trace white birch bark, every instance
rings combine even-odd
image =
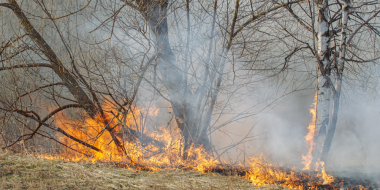
[[[317,0],[318,16],[318,59],[323,63],[323,68],[319,68],[318,75],[318,82],[317,89],[318,93],[317,102],[316,118],[315,145],[315,149],[313,155],[313,163],[315,163],[320,156],[322,149],[322,145],[325,140],[327,128],[329,121],[331,89],[329,84],[325,77],[322,74],[322,69],[326,76],[330,77],[330,68],[326,68],[330,60],[329,44],[330,38],[329,32],[328,17],[328,0]]]
[[[338,91],[340,92],[342,81],[342,76],[344,68],[346,49],[347,31],[348,17],[350,4],[350,0],[343,0],[342,15],[342,26],[341,39],[340,48],[339,61],[337,73],[337,80],[335,86],[336,91]]]
[[[342,79],[344,68],[346,49],[347,31],[348,17],[350,5],[350,0],[343,0],[342,13],[342,26],[341,37],[339,57],[339,61],[336,69],[333,71],[336,77],[335,78],[335,85],[334,87],[335,91],[333,97],[332,117],[330,125],[325,142],[324,143],[322,152],[320,160],[324,162],[327,162],[327,156],[331,146],[331,144],[335,131],[337,120],[339,108],[339,103],[342,83]]]

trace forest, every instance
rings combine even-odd
[[[378,45],[380,34],[380,2],[372,0],[162,0],[0,0],[0,7],[0,78],[0,151],[28,154],[38,158],[76,162],[111,163],[124,167],[153,172],[165,169],[192,170],[225,174],[230,171],[249,180],[256,186],[279,184],[285,187],[304,189],[344,188],[361,189],[380,187],[380,182],[353,182],[353,177],[341,178],[342,171],[380,176],[379,123],[380,74]]]

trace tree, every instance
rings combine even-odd
[[[123,1],[128,5],[141,14],[154,36],[155,50],[160,61],[157,66],[161,71],[162,81],[168,92],[168,96],[172,106],[178,127],[181,129],[184,139],[184,153],[183,158],[186,159],[186,152],[193,143],[196,146],[202,145],[207,151],[211,151],[212,147],[207,136],[210,126],[211,119],[218,96],[220,92],[228,57],[236,37],[249,25],[253,25],[265,16],[285,6],[296,3],[301,1],[293,1],[285,3],[274,3],[270,9],[258,9],[256,14],[249,14],[248,18],[239,25],[239,12],[241,5],[239,0],[235,0],[231,22],[229,19],[229,1],[219,2],[215,0],[213,6],[213,11],[209,13],[212,17],[209,44],[206,57],[204,63],[197,64],[193,62],[187,63],[192,58],[189,54],[189,42],[191,27],[189,14],[190,10],[189,1],[186,1],[187,37],[185,55],[183,61],[178,60],[173,52],[169,40],[171,36],[168,25],[168,9],[169,1],[152,1]],[[203,74],[198,79],[188,78],[195,75],[189,72],[189,67],[202,67],[204,70]],[[214,58],[211,58],[213,42],[218,37],[223,39],[217,41],[222,41],[221,50],[216,50]],[[219,15],[227,15],[221,20],[227,24],[221,22],[217,23],[216,16],[219,11]],[[221,36],[215,36],[215,24],[219,24]],[[218,10],[218,3],[223,4],[227,4],[226,10]],[[201,84],[194,89],[191,80]],[[206,7],[202,2],[201,6]],[[245,17],[241,16],[242,20]]]
[[[15,80],[3,81],[4,87],[2,91],[12,96],[3,96],[1,101],[4,118],[8,117],[17,120],[28,119],[27,133],[20,134],[17,138],[9,139],[8,147],[22,140],[28,140],[37,135],[60,142],[41,128],[46,128],[57,131],[95,151],[102,151],[97,147],[93,146],[84,139],[80,139],[53,125],[53,116],[67,109],[75,108],[85,111],[88,116],[100,121],[119,149],[126,154],[121,141],[109,124],[113,117],[121,115],[125,118],[137,96],[140,86],[150,86],[171,104],[177,125],[181,129],[184,141],[183,158],[187,157],[186,153],[191,145],[202,146],[208,151],[213,151],[209,136],[213,126],[212,122],[216,109],[222,110],[221,115],[233,97],[233,93],[243,86],[236,85],[233,90],[228,88],[231,83],[228,79],[233,78],[232,85],[238,71],[234,71],[238,58],[253,63],[257,60],[263,60],[265,66],[273,70],[269,63],[265,63],[266,57],[272,52],[264,52],[260,46],[277,37],[266,34],[264,23],[274,16],[282,13],[283,8],[302,1],[301,0],[287,1],[260,2],[220,1],[208,2],[139,0],[133,1],[73,1],[64,6],[61,2],[40,0],[19,5],[16,0],[9,0],[8,3],[0,3],[2,7],[12,11],[19,21],[11,18],[9,27],[19,29],[8,34],[3,34],[8,41],[3,41],[2,54],[3,59],[2,76],[9,74]],[[117,109],[119,113],[110,113],[102,107],[102,102],[111,102]],[[48,102],[54,105],[53,111],[42,108]],[[256,39],[265,37],[269,39],[259,44],[255,44]],[[136,131],[132,131],[133,138],[139,138]],[[221,93],[227,94],[227,98],[221,100]],[[33,22],[32,18],[41,18],[40,22]],[[25,75],[30,71],[36,75]],[[45,103],[37,102],[41,98]],[[260,36],[254,35],[257,30]],[[17,89],[11,88],[18,85]]]
[[[318,75],[317,90],[318,95],[317,102],[317,114],[315,134],[315,144],[313,154],[313,164],[319,161],[327,162],[327,157],[333,137],[337,122],[340,97],[344,74],[348,83],[349,80],[358,82],[360,77],[371,77],[375,78],[378,76],[369,76],[364,72],[373,66],[369,63],[375,64],[379,56],[377,51],[373,49],[368,50],[365,46],[377,46],[377,40],[367,41],[367,38],[377,36],[378,34],[376,27],[368,22],[377,17],[378,13],[376,8],[371,6],[377,2],[372,1],[358,2],[353,6],[351,1],[321,1],[317,0],[314,5],[310,2],[304,5],[300,4],[296,7],[289,7],[288,11],[304,31],[309,31],[312,40],[303,36],[290,35],[294,39],[307,46],[306,50],[314,57],[314,61],[318,67],[317,71]],[[314,29],[314,15],[318,14],[316,29]],[[345,63],[349,63],[350,69],[345,70]],[[318,43],[316,48],[314,44],[315,38]],[[351,26],[349,22],[350,19],[354,21]],[[314,13],[314,6],[317,8],[316,13]],[[347,52],[350,52],[349,59],[347,56]],[[351,42],[354,38],[356,43]],[[350,40],[346,40],[348,35]],[[351,43],[348,47],[347,43]]]
[[[327,127],[329,123],[330,103],[331,90],[329,81],[331,74],[331,66],[330,62],[331,52],[330,42],[331,38],[330,35],[331,35],[328,16],[329,12],[329,4],[328,0],[320,0],[316,2],[318,14],[318,31],[317,35],[318,45],[318,52],[316,57],[318,62],[318,66],[319,70],[318,75],[317,90],[316,121],[315,140],[316,144],[313,158],[315,163],[319,157],[319,152],[321,152],[322,146],[322,142],[325,140],[326,136]]]
[[[43,74],[41,74],[36,71],[35,84],[28,84],[12,92],[5,88],[6,93],[11,92],[11,98],[3,97],[1,110],[5,111],[5,114],[11,114],[10,117],[15,113],[38,123],[38,126],[33,129],[31,127],[27,127],[31,132],[20,136],[13,142],[3,148],[9,147],[21,140],[27,140],[32,138],[37,134],[43,137],[54,140],[58,142],[55,138],[45,132],[40,132],[40,128],[43,126],[56,131],[81,144],[96,151],[101,152],[99,148],[93,146],[82,139],[76,138],[60,128],[45,123],[58,113],[71,108],[81,108],[92,118],[100,117],[100,123],[104,123],[115,144],[119,147],[121,151],[125,151],[121,143],[112,130],[107,124],[110,118],[105,114],[102,108],[97,91],[100,86],[94,87],[92,83],[88,82],[86,78],[91,80],[91,75],[84,76],[79,67],[80,58],[72,56],[74,53],[66,42],[56,23],[59,18],[53,18],[46,6],[44,1],[37,2],[38,8],[42,9],[45,14],[53,24],[53,28],[58,34],[66,50],[71,63],[71,72],[57,55],[53,49],[36,29],[26,16],[17,2],[13,0],[9,0],[8,3],[4,3],[0,4],[3,7],[9,8],[18,19],[24,31],[19,36],[16,32],[12,32],[15,36],[8,41],[2,48],[3,62],[11,66],[5,66],[1,67],[0,71],[8,71],[16,77],[16,70],[20,69],[37,68],[50,68],[53,72],[53,77],[49,78]],[[37,98],[31,98],[33,93],[38,93],[53,101],[56,107],[42,119],[38,111],[33,109],[40,105],[34,105]],[[57,91],[57,86],[63,86],[67,88],[68,92],[74,99],[67,97],[61,92]],[[5,83],[5,86],[14,85],[17,87],[25,81],[17,79],[10,83]],[[26,58],[25,53],[31,50],[37,53]],[[29,105],[24,105],[26,96],[29,96],[30,100]],[[16,47],[18,43],[27,48],[21,50]],[[54,82],[55,76],[59,76],[60,82]],[[41,60],[43,63],[37,63],[33,60]],[[32,40],[28,45],[28,40],[24,38],[29,38]],[[29,75],[26,75],[24,79],[28,80]],[[24,64],[17,63],[20,59]],[[84,67],[89,66],[84,61]],[[108,88],[108,95],[112,96]],[[72,102],[70,104],[64,103],[66,101]],[[20,72],[21,75],[26,72]],[[31,87],[31,90],[26,90]],[[46,94],[46,89],[49,89]],[[15,47],[15,49],[10,48]]]
[[[362,54],[363,57],[357,54],[352,50],[348,50],[351,54],[352,59],[347,59],[347,45],[350,44],[353,39],[357,35],[359,31],[363,32],[365,34],[371,34],[378,35],[377,27],[370,23],[370,21],[377,17],[380,12],[376,9],[369,12],[370,17],[367,19],[362,18],[357,12],[355,17],[362,21],[358,27],[353,27],[352,33],[350,34],[348,39],[347,39],[349,15],[356,12],[351,12],[351,0],[343,0],[343,3],[341,11],[341,30],[340,39],[339,52],[335,57],[339,57],[333,69],[335,78],[334,84],[331,88],[333,93],[333,100],[331,112],[331,120],[327,134],[326,140],[324,141],[323,148],[321,154],[320,160],[326,163],[337,124],[340,97],[342,89],[343,74],[345,70],[345,62],[355,62],[354,57],[360,60],[359,63],[370,62],[374,62],[379,59],[379,55],[377,55],[377,51],[374,49],[374,56],[371,60],[365,57],[366,53]],[[373,2],[365,2],[360,6],[371,6]],[[361,31],[364,26],[368,27],[368,31]],[[361,45],[361,35],[356,43]],[[360,52],[364,50],[360,48],[357,48]],[[353,45],[353,49],[359,46]],[[376,44],[375,40],[373,43]]]

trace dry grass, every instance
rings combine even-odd
[[[173,171],[163,170],[152,173],[141,171],[138,172],[106,164],[93,164],[85,162],[77,163],[55,160],[38,159],[30,156],[20,154],[0,153],[0,189],[95,189],[187,189],[279,189],[283,188],[274,186],[262,188],[254,187],[250,182],[239,177],[229,177],[209,173],[205,174],[194,171]]]

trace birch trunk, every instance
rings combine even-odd
[[[317,91],[318,91],[316,116],[315,145],[315,149],[313,153],[313,163],[317,162],[322,150],[323,143],[326,137],[326,128],[329,122],[329,112],[331,92],[330,84],[328,82],[326,78],[330,76],[330,69],[328,65],[330,60],[330,50],[329,45],[330,37],[329,26],[327,17],[328,13],[328,0],[317,0],[318,14],[318,59],[322,64],[324,68],[319,68],[318,76],[318,80]],[[322,76],[323,72],[326,76]]]
[[[330,150],[332,140],[335,132],[338,114],[339,108],[339,103],[342,83],[342,79],[344,68],[346,48],[347,30],[348,17],[350,5],[350,0],[343,0],[342,15],[342,25],[341,38],[339,60],[337,68],[334,71],[336,76],[335,89],[334,93],[333,98],[332,117],[327,136],[324,143],[322,152],[320,160],[326,163],[329,150]]]

